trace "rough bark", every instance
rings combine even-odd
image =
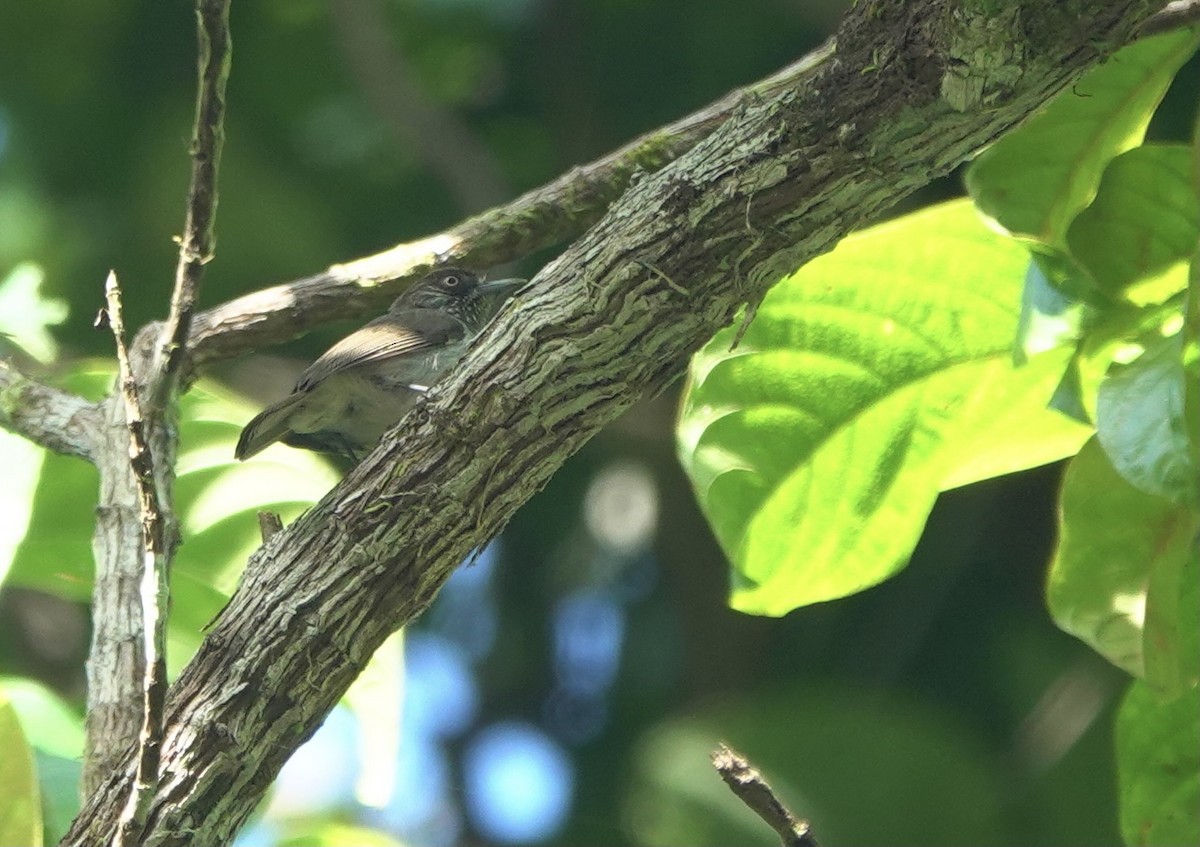
[[[679,161],[634,183],[596,226],[539,274],[480,339],[469,358],[316,507],[270,541],[251,560],[240,588],[170,693],[161,785],[150,812],[146,844],[220,844],[228,842],[253,809],[289,754],[314,731],[384,637],[426,607],[446,578],[471,548],[491,538],[572,452],[644,393],[657,391],[680,373],[689,354],[783,274],[804,263],[917,187],[957,166],[1129,38],[1147,10],[1142,2],[1008,3],[1000,15],[984,18],[993,3],[876,1],[857,4],[838,33],[836,54],[808,84],[751,102]],[[92,845],[108,841],[128,784],[128,767],[119,769],[86,804],[64,844]]]
[[[98,405],[30,378],[9,361],[0,361],[0,426],[23,435],[33,442],[53,451],[94,461],[94,438],[101,425],[102,412]]]
[[[87,706],[82,794],[86,797],[119,767],[129,744],[136,738],[141,716],[139,707],[144,666],[144,652],[141,636],[142,611],[139,590],[142,571],[142,525],[135,482],[129,468],[129,437],[121,398],[111,395],[102,405],[105,420],[95,444],[100,481],[92,546],[95,568],[92,597],[93,609],[103,609],[105,614],[93,614],[92,640],[87,665]],[[141,356],[139,372],[144,372],[146,357]]]

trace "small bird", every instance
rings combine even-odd
[[[453,366],[493,314],[497,300],[527,281],[519,278],[482,283],[476,274],[459,268],[442,268],[429,274],[398,297],[385,315],[373,320],[332,347],[301,374],[291,395],[256,415],[243,430],[235,450],[235,458],[245,460],[277,441],[296,447],[343,455],[355,462],[416,403],[416,399]]]

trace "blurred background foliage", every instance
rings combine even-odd
[[[729,571],[673,454],[677,390],[639,404],[575,456],[476,562],[457,573],[430,612],[382,652],[356,690],[286,768],[267,809],[241,837],[242,845],[524,843],[669,845],[774,842],[774,836],[735,802],[706,764],[709,750],[725,738],[761,765],[785,797],[830,844],[1118,844],[1112,717],[1127,678],[1051,623],[1042,598],[1060,470],[1052,465],[940,496],[910,567],[863,594],[770,619],[729,610]],[[487,204],[515,196],[793,60],[828,36],[845,3],[766,0],[746,7],[717,0],[271,0],[233,4],[234,60],[215,259],[205,277],[206,305],[439,230]],[[4,300],[5,322],[48,331],[22,346],[46,377],[98,397],[108,381],[110,336],[91,329],[109,267],[121,273],[131,327],[165,313],[186,186],[195,58],[191,5],[143,0],[46,0],[0,6],[0,279],[26,299]],[[0,603],[0,675],[38,765],[47,841],[62,833],[76,805],[95,472],[76,460],[46,455],[0,433],[7,482],[0,525],[0,561],[16,551]],[[298,370],[351,326],[335,324],[280,348],[222,366],[187,397],[180,488],[187,538],[176,573],[172,665],[179,666],[234,583],[257,531],[253,509],[271,503],[291,516],[333,484],[338,472],[317,458],[279,447],[247,466],[230,466],[233,438],[257,406],[286,392]],[[1157,114],[1151,138],[1184,140],[1200,74],[1193,58]],[[918,201],[961,194],[957,176],[929,189]],[[545,257],[530,257],[520,270],[531,274]]]

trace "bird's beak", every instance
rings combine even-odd
[[[501,294],[506,294],[527,283],[528,280],[520,278],[505,279],[481,283],[477,289],[478,293],[485,296],[493,296]]]

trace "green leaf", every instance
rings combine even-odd
[[[64,838],[80,808],[79,788],[82,775],[82,759],[78,757],[67,759],[45,753],[35,748],[35,757],[41,795],[44,826],[44,841],[48,844],[56,844]]]
[[[65,834],[79,807],[79,789],[84,741],[83,717],[75,711],[58,695],[35,680],[17,677],[1,677],[0,688],[9,698],[35,756],[46,843],[57,843]]]
[[[1187,262],[1200,236],[1200,205],[1194,187],[1193,151],[1185,145],[1152,144],[1135,148],[1115,158],[1106,168],[1095,199],[1072,223],[1066,237],[1073,256],[1086,266],[1102,291],[1112,298],[1125,298],[1139,304],[1160,302],[1184,289],[1187,283]]]
[[[1068,225],[1092,200],[1104,168],[1115,156],[1138,145],[1156,107],[1180,67],[1200,43],[1200,32],[1183,29],[1130,44],[1056,97],[1044,110],[979,155],[966,173],[966,186],[980,209],[1012,233],[1058,247],[1064,246]]]
[[[1148,685],[1136,681],[1130,688],[1117,717],[1116,746],[1120,803],[1120,823],[1126,845],[1174,847],[1200,844],[1200,689],[1192,689],[1165,701]]]
[[[1083,370],[1083,358],[1078,352],[1071,357],[1064,371],[1062,377],[1049,402],[1049,407],[1082,424],[1091,426],[1094,418],[1093,414],[1088,408],[1089,393],[1086,388]]]
[[[1139,677],[1152,671],[1151,682],[1174,691],[1186,676],[1186,665],[1193,663],[1190,633],[1178,603],[1180,587],[1189,568],[1194,569],[1193,539],[1198,528],[1196,515],[1162,498],[1147,494],[1131,486],[1113,467],[1097,439],[1090,440],[1071,461],[1065,475],[1061,498],[1059,544],[1050,568],[1047,590],[1048,605],[1057,626],[1088,644],[1114,664]]]
[[[30,744],[37,750],[66,759],[82,758],[84,746],[83,717],[75,712],[61,697],[37,681],[20,677],[0,677],[0,686],[15,710]]]
[[[0,486],[0,514],[4,515],[4,520],[0,521],[0,584],[3,584],[18,547],[26,532],[31,515],[33,494],[39,478],[44,451],[20,436],[0,430],[0,467],[4,467],[4,484]]]
[[[1172,534],[1160,540],[1166,548],[1151,571],[1146,607],[1144,645],[1146,682],[1162,693],[1172,695],[1200,685],[1200,549],[1195,545],[1200,536],[1200,515],[1193,511],[1189,516],[1179,512]]]
[[[1081,300],[1066,294],[1061,280],[1052,279],[1052,267],[1057,264],[1048,254],[1039,255],[1035,253],[1029,262],[1021,295],[1021,312],[1018,324],[1014,356],[1017,362],[1022,364],[1032,357],[1073,343],[1080,337],[1084,314],[1084,306]]]
[[[41,267],[32,263],[22,263],[16,267],[0,283],[0,336],[7,336],[29,355],[42,362],[51,362],[57,354],[57,345],[48,330],[48,326],[60,324],[66,319],[68,312],[66,301],[56,298],[44,297],[39,290],[45,278]]]
[[[16,711],[10,703],[0,695],[0,763],[0,844],[16,847],[35,847],[42,844],[42,820],[39,794],[32,753],[25,739]]]
[[[721,332],[694,357],[678,429],[678,452],[704,511],[739,575],[732,603],[743,611],[780,615],[797,606],[843,596],[881,581],[905,565],[939,490],[1042,464],[1076,452],[1090,430],[1045,408],[1070,352],[1060,349],[1015,368],[1010,356],[1028,255],[1017,243],[988,231],[968,203],[959,200],[854,236],[777,286],[764,301],[738,349],[730,351],[734,328]]]
[[[326,460],[310,452],[276,446],[245,463],[234,460],[232,453],[242,426],[260,409],[212,381],[200,381],[182,400],[181,440],[176,491],[184,541],[177,554],[172,577],[172,667],[177,668],[197,648],[203,629],[224,605],[235,586],[250,555],[262,544],[257,512],[266,508],[279,513],[286,524],[316,502],[336,484],[340,476]]]
[[[1127,364],[1114,364],[1100,385],[1097,401],[1097,435],[1115,468],[1123,477],[1140,490],[1165,497],[1180,504],[1200,503],[1200,469],[1194,464],[1184,412],[1186,381],[1182,358],[1183,333],[1178,332],[1171,337],[1151,339],[1141,356]]]

